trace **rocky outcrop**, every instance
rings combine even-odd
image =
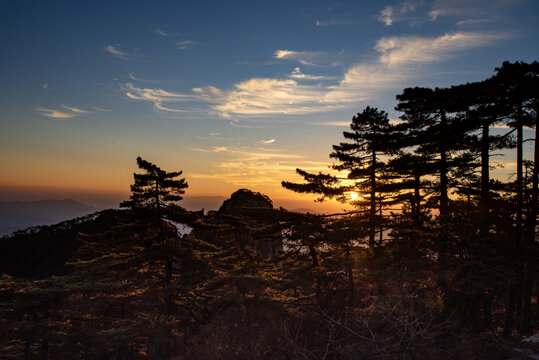
[[[231,195],[230,199],[224,201],[220,208],[219,207],[218,213],[231,215],[239,217],[243,217],[243,210],[246,208],[273,208],[273,204],[269,197],[265,195],[258,192],[253,192],[247,189],[240,189]]]
[[[245,212],[248,208],[264,208],[273,209],[273,204],[270,198],[263,194],[246,189],[240,189],[232,194],[230,198],[224,201],[218,211],[208,212],[205,220],[208,224],[221,225],[225,223],[224,216],[233,216],[247,220]],[[273,259],[282,248],[282,241],[261,241],[253,238],[251,231],[246,230],[245,233],[239,234],[244,240],[246,245],[258,251],[269,259]],[[203,240],[211,242],[215,239],[215,234],[211,231],[194,230],[193,235]],[[265,225],[264,220],[248,220],[249,227],[261,227]]]

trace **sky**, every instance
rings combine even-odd
[[[185,196],[227,196],[241,187],[268,194],[276,203],[296,207],[314,206],[309,197],[281,188],[281,181],[299,181],[294,169],[328,172],[330,145],[339,143],[353,115],[370,105],[386,111],[392,119],[397,119],[395,95],[410,86],[443,87],[487,79],[504,60],[530,62],[539,59],[539,2],[534,0],[334,1],[16,1],[1,2],[0,20],[0,200],[70,197],[83,200],[93,206],[107,206],[128,196],[138,155],[168,171],[182,170],[189,185]],[[515,164],[511,152],[496,160],[509,168]],[[531,159],[532,150],[529,142],[524,155]],[[533,130],[526,130],[526,136],[533,137]]]

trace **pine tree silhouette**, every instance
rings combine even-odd
[[[134,183],[131,187],[132,194],[128,200],[121,203],[119,207],[140,208],[160,208],[169,206],[171,203],[184,199],[181,195],[185,193],[184,189],[189,187],[184,178],[174,179],[182,175],[182,171],[174,172],[167,172],[163,170],[156,165],[137,156],[137,163],[140,169],[144,169],[145,173],[141,174],[134,173]]]

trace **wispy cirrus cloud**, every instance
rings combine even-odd
[[[340,127],[346,126],[346,127],[350,125],[350,121],[326,121],[322,122],[318,122],[310,123],[312,125],[321,126]]]
[[[34,109],[38,112],[43,116],[55,119],[66,119],[71,118],[76,116],[78,115],[73,113],[67,112],[63,112],[58,110],[45,108],[37,107]]]
[[[324,103],[324,97],[328,88],[302,84],[292,79],[253,78],[235,84],[233,90],[225,91],[211,86],[192,89],[203,100],[213,104],[213,108],[223,117],[228,118],[232,116],[246,117],[255,116],[270,116],[286,114],[291,115],[306,114],[331,110],[339,107],[338,104]]]
[[[479,13],[482,19],[486,19],[491,20],[504,15],[505,9],[509,9],[513,3],[520,1],[518,0],[415,0],[406,0],[395,4],[386,6],[377,14],[376,18],[387,26],[391,26],[396,23],[402,22],[406,22],[412,25],[418,25],[427,22],[436,20],[441,17],[454,17],[459,18],[463,21],[469,20],[468,24],[474,23],[477,24],[485,21],[472,21]],[[460,21],[456,24],[462,24]]]
[[[323,58],[327,57],[327,53],[319,51],[315,52],[305,51],[283,50],[276,50],[274,54],[274,59],[285,60],[293,60],[298,62],[304,65],[317,65],[318,61],[323,60]]]
[[[339,102],[342,104],[352,104],[363,101],[367,101],[377,94],[379,91],[399,87],[413,75],[410,69],[406,70],[395,67],[391,68],[379,61],[374,63],[363,63],[353,66],[345,73],[343,78],[338,85],[330,86],[324,100],[330,103]]]
[[[414,14],[418,8],[423,7],[426,3],[423,1],[407,0],[398,4],[386,6],[380,11],[376,18],[387,26],[392,26],[395,22],[399,22],[405,20],[413,20],[417,21],[415,14]]]
[[[437,0],[432,1],[431,9],[428,14],[431,20],[435,20],[440,17],[444,16],[451,17],[474,17],[480,14],[483,16],[500,14],[500,13],[504,8],[511,7],[513,3],[518,2],[514,0]]]
[[[128,75],[129,79],[133,80],[134,81],[146,83],[159,83],[164,81],[159,80],[155,80],[143,79],[136,76],[134,72],[129,72]]]
[[[376,45],[376,50],[381,53],[380,60],[382,64],[391,65],[406,63],[425,63],[439,61],[446,57],[452,56],[456,52],[483,46],[494,43],[495,41],[506,38],[508,34],[492,33],[455,32],[446,34],[438,37],[385,37],[379,40]]]
[[[211,153],[215,154],[214,159],[217,159],[218,163],[215,170],[211,170],[204,173],[190,173],[189,178],[205,178],[209,179],[218,178],[235,185],[244,185],[247,177],[251,185],[258,185],[269,184],[273,185],[281,179],[288,177],[298,166],[305,170],[313,172],[327,170],[327,163],[323,162],[316,162],[307,160],[304,156],[287,152],[277,149],[270,151],[260,143],[261,146],[236,146],[232,147],[220,146],[215,146],[207,148],[191,148],[192,151]]]
[[[377,42],[375,49],[380,55],[377,62],[360,64],[353,66],[346,72],[342,81],[336,86],[332,86],[325,99],[329,101],[353,102],[359,100],[367,100],[379,91],[399,87],[410,79],[416,77],[421,71],[418,66],[430,63],[443,61],[463,51],[492,44],[501,39],[507,38],[508,34],[500,33],[484,33],[459,32],[445,34],[438,37],[392,37],[382,38]]]
[[[156,28],[153,32],[163,37],[172,37],[179,36],[182,34],[174,33],[169,33],[162,30],[160,28]]]
[[[457,22],[455,25],[457,26],[461,26],[477,24],[485,23],[489,23],[493,21],[493,19],[465,19],[467,20],[462,20]]]
[[[139,100],[152,102],[156,110],[160,110],[168,112],[184,113],[187,110],[164,106],[163,103],[177,103],[193,101],[197,101],[199,100],[198,96],[194,95],[171,92],[161,89],[141,88],[136,86],[131,83],[127,83],[121,87],[128,98],[135,100]]]
[[[334,80],[338,78],[338,77],[333,76],[315,75],[306,74],[302,73],[300,68],[296,67],[289,76],[290,78],[308,80]]]
[[[104,48],[106,52],[107,52],[120,59],[125,60],[134,60],[141,57],[141,55],[136,53],[130,53],[120,50],[117,46],[111,45],[109,45]]]
[[[70,112],[80,115],[87,114],[91,113],[89,111],[80,109],[79,108],[71,107],[64,105],[62,105],[62,109],[63,108],[67,110],[72,111]]]
[[[195,42],[191,40],[183,40],[185,41],[181,41],[175,42],[175,44],[179,49],[184,50],[190,49]]]
[[[43,116],[50,118],[57,119],[67,119],[91,113],[88,111],[73,107],[62,105],[61,107],[68,111],[40,107],[36,107],[35,110]]]
[[[249,147],[240,147],[214,146],[210,148],[190,148],[194,151],[219,153],[236,155],[241,157],[246,160],[257,160],[280,159],[299,159],[304,157],[301,155],[279,152],[279,150],[268,151],[267,149],[261,149]]]
[[[339,79],[305,74],[297,67],[285,78],[251,78],[235,84],[227,90],[211,86],[193,88],[190,93],[179,93],[158,89],[140,88],[128,83],[123,86],[126,96],[132,99],[152,102],[156,110],[183,112],[191,106],[187,104],[181,109],[177,107],[179,103],[200,102],[210,104],[211,111],[220,117],[230,119],[233,126],[238,126],[237,120],[248,118],[276,118],[285,116],[318,113],[355,106],[359,102],[371,99],[382,91],[401,88],[408,81],[424,72],[423,65],[443,61],[463,51],[489,45],[506,38],[507,34],[500,33],[454,32],[435,37],[402,36],[380,38],[374,49],[379,55],[375,61],[360,63],[349,67]],[[282,58],[297,58],[299,52],[285,50],[275,53]]]
[[[276,139],[274,138],[266,140],[261,140],[256,143],[258,144],[265,145],[272,144],[276,142]]]

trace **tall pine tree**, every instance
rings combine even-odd
[[[137,163],[139,168],[146,172],[142,174],[134,174],[134,183],[131,187],[132,194],[129,200],[121,203],[120,207],[139,208],[156,208],[167,207],[171,202],[179,201],[183,199],[182,195],[188,186],[184,178],[178,179],[174,179],[182,175],[182,171],[174,172],[166,172],[156,165],[137,156]]]

